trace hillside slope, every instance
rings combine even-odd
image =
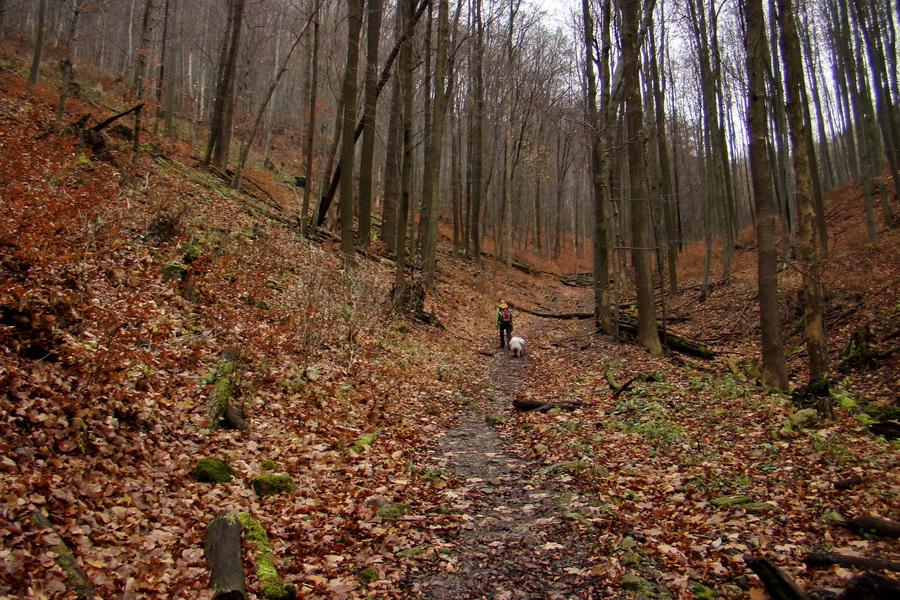
[[[445,327],[428,326],[390,310],[391,263],[386,259],[365,258],[358,273],[342,274],[334,242],[302,240],[289,222],[294,193],[263,175],[248,174],[247,193],[236,193],[195,163],[188,150],[153,138],[133,165],[126,125],[109,134],[99,150],[53,119],[53,94],[0,70],[0,465],[1,596],[74,598],[54,560],[55,535],[63,537],[100,597],[149,598],[206,597],[208,580],[202,546],[206,526],[220,511],[251,512],[269,533],[278,568],[304,598],[408,597],[411,572],[452,569],[451,555],[410,549],[445,547],[444,535],[466,528],[466,513],[447,508],[466,486],[465,478],[442,471],[431,453],[455,416],[484,401],[498,385],[490,373],[509,358],[494,352],[493,306],[501,299],[550,312],[590,311],[590,292],[493,264],[481,273],[469,262],[442,253],[437,289],[424,305]],[[588,321],[550,321],[520,313],[515,330],[530,340],[515,397],[584,403],[577,413],[518,413],[505,406],[496,425],[511,451],[529,462],[533,477],[569,505],[569,518],[593,551],[569,577],[591,577],[603,597],[642,595],[621,588],[626,573],[636,573],[668,593],[689,597],[698,584],[736,598],[758,589],[739,557],[746,551],[772,555],[806,584],[842,584],[850,573],[802,571],[802,553],[817,546],[886,553],[888,542],[858,539],[825,519],[833,512],[896,517],[898,446],[868,434],[848,401],[837,422],[808,432],[783,428],[794,408],[786,398],[765,394],[743,370],[732,376],[726,358],[745,366],[756,359],[752,248],[739,254],[730,284],[717,285],[706,304],[697,304],[688,253],[681,294],[668,305],[673,328],[721,353],[714,362],[651,358],[636,347],[596,337]],[[877,248],[858,243],[852,190],[832,205],[835,240],[828,267],[833,349],[839,351],[855,331],[870,327],[875,354],[838,376],[847,400],[893,402],[897,381],[898,282],[897,235],[888,231]],[[249,429],[218,429],[209,420],[209,400],[226,375]],[[262,497],[249,485],[268,460],[294,480],[293,492]],[[202,484],[191,474],[199,458],[220,457],[236,472],[230,483]],[[772,504],[757,514],[738,508],[712,509],[709,501],[729,493]],[[73,104],[64,124],[90,113],[95,123],[111,112],[87,101]],[[797,281],[785,274],[785,325],[795,321]],[[607,372],[621,384],[642,373],[644,380],[615,396],[603,375]],[[833,482],[857,474],[863,482],[849,491],[835,490]],[[802,351],[791,355],[792,374],[802,383]],[[35,512],[49,515],[51,530],[33,524]],[[377,582],[359,578],[369,566],[378,572]],[[398,519],[378,510],[393,506],[405,515]],[[497,593],[515,589],[500,578]]]

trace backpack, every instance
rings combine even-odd
[[[500,308],[499,313],[500,321],[505,323],[511,321],[511,313],[509,308]]]

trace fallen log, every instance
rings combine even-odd
[[[515,409],[524,412],[530,412],[534,411],[541,412],[546,412],[554,408],[562,410],[572,411],[582,406],[582,402],[548,402],[539,400],[515,398],[512,403]]]
[[[835,565],[842,566],[853,566],[873,571],[878,571],[887,570],[896,572],[900,572],[900,562],[890,561],[878,558],[873,558],[858,556],[846,555],[835,553],[812,553],[807,555],[804,559],[805,564],[810,567],[823,567]]]
[[[659,331],[660,340],[669,349],[674,351],[709,360],[715,357],[715,353],[710,349],[670,333]],[[513,306],[519,311],[539,317],[565,320],[576,319],[592,319],[595,314],[582,312],[560,313],[550,313],[535,311],[519,306]],[[619,329],[632,335],[637,335],[637,325],[626,321],[620,321],[618,325]]]
[[[210,587],[213,591],[213,600],[243,600],[247,597],[241,553],[241,541],[242,525],[235,514],[223,512],[213,518],[207,527],[204,544],[204,553],[210,572]]]
[[[807,600],[807,596],[788,575],[768,559],[746,555],[742,558],[747,565],[761,580],[767,593],[775,600]]]
[[[711,350],[705,347],[685,339],[677,335],[660,331],[659,333],[660,339],[664,346],[674,351],[709,360],[715,357],[715,353]],[[637,335],[637,325],[625,322],[619,322],[619,330],[627,332],[633,335]]]
[[[131,108],[112,116],[105,120],[91,127],[91,131],[98,132],[98,133],[109,126],[117,120],[141,109],[144,107],[145,103],[142,102]]]
[[[900,598],[900,583],[896,580],[874,573],[867,572],[851,578],[844,590],[839,597],[842,600],[887,600]]]
[[[883,537],[896,539],[900,539],[900,523],[872,516],[858,516],[841,524],[853,530],[862,533],[872,533],[879,537]]]
[[[54,542],[50,548],[57,556],[53,559],[66,575],[65,583],[67,587],[74,591],[79,600],[95,598],[96,594],[90,581],[84,571],[77,563],[74,555],[60,535],[53,528],[47,516],[39,512],[34,512],[31,517],[38,526],[51,529]]]
[[[885,422],[876,423],[869,425],[869,431],[874,434],[889,438],[895,439],[900,438],[900,424],[896,421],[883,421]]]

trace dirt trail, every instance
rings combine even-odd
[[[529,368],[529,359],[513,359],[505,349],[493,358],[491,377],[494,389],[462,415],[444,437],[435,451],[434,462],[464,483],[444,492],[453,508],[463,513],[465,521],[464,528],[445,534],[433,560],[423,564],[410,591],[430,600],[505,599],[583,599],[599,597],[588,569],[592,535],[585,533],[584,521],[577,523],[568,510],[579,500],[553,491],[551,475],[540,475],[540,466],[513,454],[495,428],[486,422],[489,416],[508,416],[512,397],[522,386],[522,372]]]

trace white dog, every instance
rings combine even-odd
[[[525,340],[521,337],[516,336],[512,338],[509,342],[509,347],[512,352],[513,357],[521,358],[523,356],[525,345]]]

